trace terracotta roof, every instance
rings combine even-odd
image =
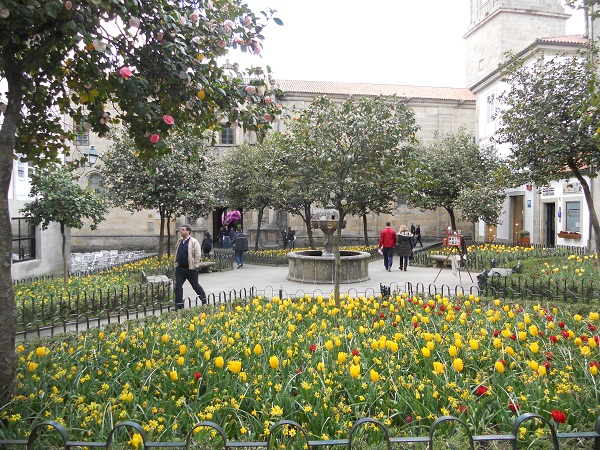
[[[588,42],[588,39],[583,35],[580,34],[576,35],[572,35],[560,36],[541,38],[536,41],[540,42],[554,43],[573,44],[584,44]]]
[[[431,99],[442,100],[475,101],[476,97],[470,90],[465,88],[433,87],[381,84],[316,81],[292,80],[277,80],[276,83],[280,89],[288,93],[302,93],[320,95],[363,95],[367,96],[388,95],[396,95],[399,97],[411,99]]]

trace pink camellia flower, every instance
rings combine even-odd
[[[232,31],[233,22],[230,20],[226,20],[225,22],[224,20],[223,26],[226,31],[228,33]]]
[[[264,99],[264,101],[266,105],[270,105],[272,102],[272,101],[271,97],[267,96]]]
[[[174,120],[172,116],[168,115],[163,115],[163,121],[168,125],[172,125],[174,124]]]
[[[157,143],[159,141],[160,137],[158,134],[152,134],[150,137],[150,142],[153,144]]]
[[[252,18],[249,16],[245,16],[245,23],[247,27],[250,27],[251,26],[253,22],[252,23]]]
[[[226,41],[224,40],[219,40],[218,43],[219,47],[224,48],[225,48],[226,45]]]
[[[137,18],[130,18],[129,20],[129,24],[130,26],[135,28],[139,28],[140,24],[140,20]]]
[[[260,55],[261,51],[261,47],[259,43],[257,42],[256,41],[253,45],[253,53],[256,55]]]
[[[194,11],[194,12],[190,14],[190,19],[192,23],[197,23],[199,21],[199,17],[200,17],[198,12],[196,11]]]
[[[186,17],[182,16],[183,17],[180,17],[179,21],[182,26],[185,26],[187,24],[187,20]]]
[[[133,75],[133,73],[130,68],[126,67],[122,67],[119,71],[119,73],[123,79],[124,78],[127,79]]]
[[[264,113],[264,119],[269,122],[271,122],[273,118],[271,114],[266,113],[265,115]]]
[[[162,32],[158,32],[156,36],[158,41],[162,41],[164,37],[164,33]]]
[[[210,0],[208,0],[207,4],[206,5],[206,9],[209,10],[213,9],[214,7],[213,2]]]
[[[66,0],[64,3],[65,9],[67,10],[71,10],[72,8],[72,2],[70,0]]]
[[[256,89],[255,87],[250,85],[245,88],[246,93],[250,95],[252,95],[256,93]]]

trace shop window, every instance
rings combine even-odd
[[[574,231],[581,232],[580,228],[581,224],[580,215],[581,211],[580,202],[576,201],[572,202],[566,202],[566,231]]]

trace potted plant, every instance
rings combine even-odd
[[[520,235],[519,241],[519,245],[524,246],[530,246],[530,232],[524,229],[519,231],[519,237]]]

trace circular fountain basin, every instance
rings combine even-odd
[[[306,283],[323,284],[333,284],[334,274],[335,257],[332,253],[323,255],[323,251],[319,250],[307,250],[288,253],[288,280]],[[340,283],[351,283],[362,282],[370,279],[368,272],[368,263],[371,255],[367,252],[351,251],[340,251],[341,259],[341,264]]]

